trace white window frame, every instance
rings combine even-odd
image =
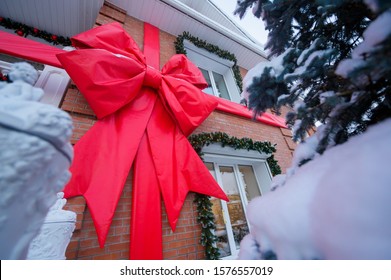
[[[214,82],[214,78],[212,74],[212,71],[221,75],[222,75],[227,88],[230,99],[233,102],[240,103],[241,98],[240,95],[240,91],[237,85],[235,80],[234,75],[232,68],[234,66],[234,62],[226,59],[221,58],[215,54],[211,53],[204,49],[197,47],[188,40],[184,40],[184,46],[186,50],[187,56],[196,66],[208,71],[212,86],[213,91],[215,96],[219,97],[217,93],[216,83]]]
[[[69,76],[64,69],[54,67],[47,65],[45,65],[43,70],[38,71],[39,75],[38,79],[34,85],[36,87],[43,88],[44,94],[40,102],[48,104],[59,107],[64,95],[67,90],[71,80]],[[0,60],[0,73],[7,74],[10,70],[12,66],[12,63],[6,62]]]
[[[251,226],[247,217],[247,207],[248,201],[246,196],[243,178],[240,178],[239,165],[243,165],[252,166],[254,173],[261,195],[262,195],[271,190],[272,174],[266,160],[271,154],[266,154],[255,151],[249,151],[242,149],[236,150],[230,147],[221,147],[221,145],[216,144],[212,144],[204,147],[202,151],[204,154],[203,158],[205,162],[213,163],[217,183],[223,188],[222,178],[219,169],[220,166],[228,166],[233,168],[235,177],[237,182],[241,200],[249,229],[251,232]],[[228,212],[228,206],[225,201],[221,201],[224,220],[227,231],[227,235],[229,240],[231,255],[221,259],[236,259],[239,250],[236,249],[232,230],[228,230],[228,228],[232,229],[232,227]]]

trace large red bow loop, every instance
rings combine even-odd
[[[75,157],[71,170],[73,177],[64,190],[66,197],[81,195],[85,197],[95,225],[101,247],[103,247],[124,185],[132,164],[134,169],[130,255],[132,259],[162,259],[161,196],[164,202],[170,224],[174,231],[183,204],[189,190],[228,200],[226,196],[192,148],[186,138],[194,129],[204,121],[217,105],[213,99],[209,99],[201,90],[206,84],[201,71],[183,55],[174,55],[163,68],[161,72],[148,65],[144,56],[130,36],[125,32],[119,24],[115,23],[96,28],[76,36],[73,41],[76,46],[82,49],[58,55],[59,60],[87,100],[99,119],[96,123],[79,141],[75,146]],[[146,41],[144,49],[154,43]]]

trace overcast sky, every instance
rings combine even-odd
[[[252,14],[251,10],[248,10],[246,14],[241,21],[237,15],[233,15],[236,5],[237,0],[211,0],[224,11],[236,22],[245,30],[262,44],[265,44],[267,39],[267,33],[264,29],[264,26],[262,20],[257,18]]]

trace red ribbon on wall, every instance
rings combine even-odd
[[[200,71],[184,55],[174,55],[163,68],[161,72],[155,69],[159,66],[159,29],[145,23],[145,35],[144,42],[146,59],[130,36],[126,33],[117,22],[90,30],[72,38],[73,44],[82,49],[57,55],[59,60],[77,86],[86,98],[99,120],[79,141],[75,146],[75,157],[71,168],[72,178],[64,190],[66,197],[81,195],[85,198],[95,224],[100,245],[103,247],[126,179],[133,163],[134,174],[133,181],[130,253],[130,259],[162,259],[162,234],[161,197],[164,202],[170,226],[174,231],[183,204],[189,191],[197,192],[226,200],[228,199],[187,140],[187,136],[215,109],[217,103],[208,97],[200,90],[207,86]]]
[[[12,34],[6,32],[0,31],[0,52],[8,55],[17,57],[49,65],[56,67],[62,68],[61,64],[56,57],[57,54],[65,52],[65,51],[55,47],[31,40]]]

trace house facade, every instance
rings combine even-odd
[[[115,0],[108,2],[90,0],[85,2],[92,12],[86,13],[90,19],[78,13],[79,21],[91,22],[96,12],[94,27],[114,22],[119,23],[136,42],[142,51],[144,47],[144,22],[151,24],[159,28],[160,52],[160,69],[181,48],[185,50],[187,56],[201,71],[209,86],[203,92],[239,105],[241,91],[237,72],[242,78],[254,66],[266,58],[259,44],[230,20],[212,1],[158,0],[137,1]],[[253,198],[270,191],[272,173],[266,159],[271,155],[245,149],[237,149],[227,146],[223,147],[216,142],[202,148],[205,165],[229,198],[229,202],[211,198],[217,242],[220,258],[234,259],[238,252],[241,240],[249,230],[246,214],[246,206]],[[104,248],[100,248],[91,214],[83,197],[79,196],[68,199],[67,208],[77,213],[77,224],[66,253],[67,259],[129,259],[130,224],[132,205],[132,177],[130,173],[120,198],[109,231]],[[292,140],[290,129],[253,119],[250,114],[238,114],[218,107],[191,135],[195,137],[202,134],[220,133],[238,139],[252,139],[252,141],[269,142],[276,145],[274,156],[283,172],[289,167],[295,144]],[[97,118],[80,91],[63,69],[38,64],[42,74],[36,85],[45,89],[44,102],[50,103],[61,108],[70,114],[74,122],[72,144],[76,144],[80,139],[96,122]],[[194,193],[188,193],[174,233],[170,227],[163,203],[162,208],[163,259],[206,259],[205,247],[201,244],[202,228],[198,220],[198,211]],[[0,15],[30,25],[34,24],[26,16],[12,14],[12,9],[0,3]],[[64,36],[73,36],[71,26],[60,25],[59,29],[48,30]],[[2,55],[1,60],[9,60],[0,63],[0,69],[5,73],[12,58]],[[56,24],[52,22],[47,28],[55,28]],[[233,54],[236,60],[232,60],[227,54]],[[81,29],[89,29],[88,23]]]

